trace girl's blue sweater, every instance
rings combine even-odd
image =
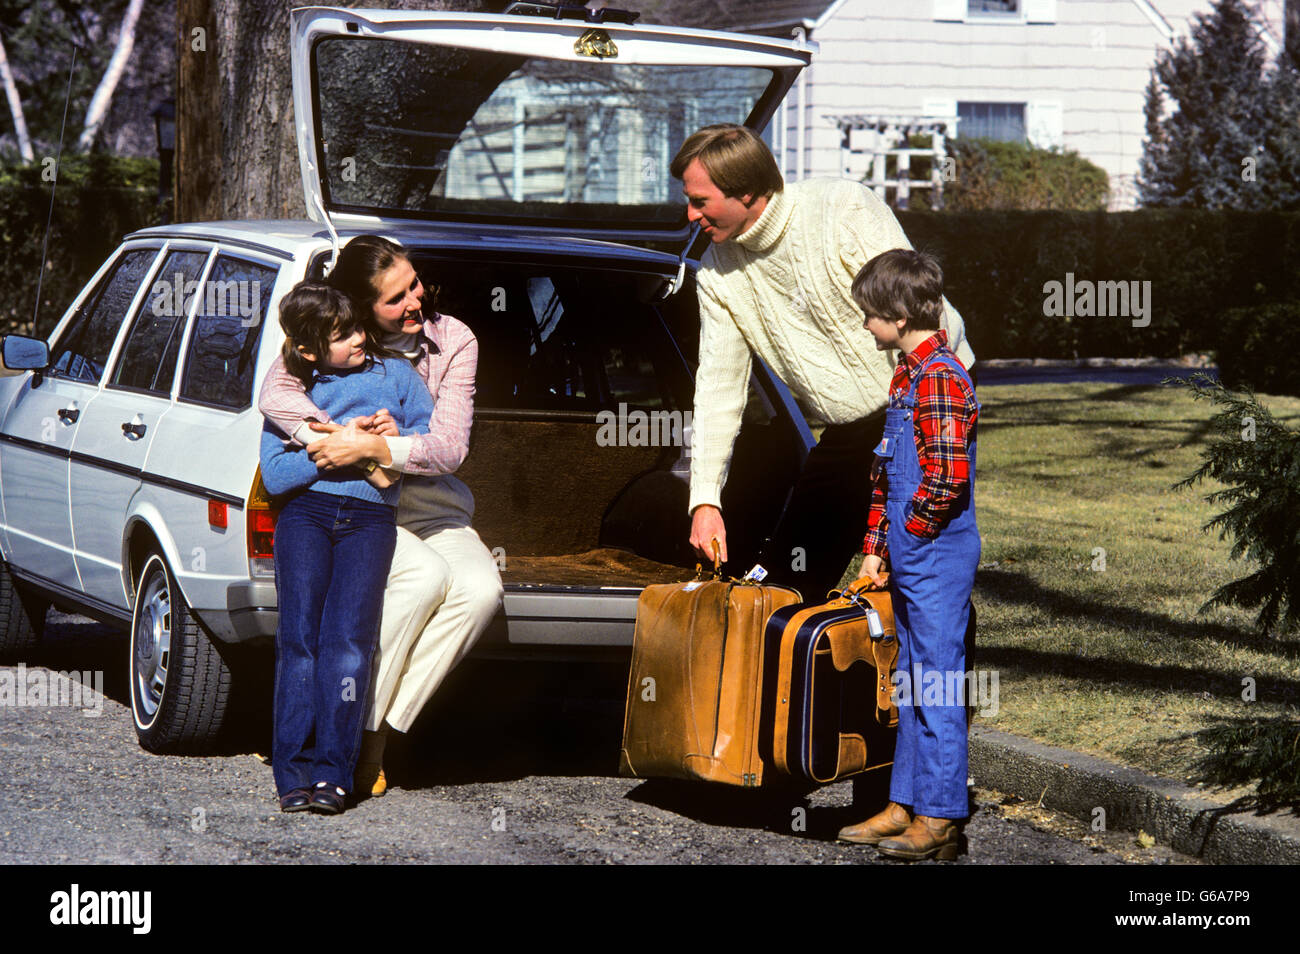
[[[388,408],[402,435],[427,432],[435,405],[426,384],[407,360],[399,358],[370,359],[360,368],[316,374],[305,394],[338,424]],[[400,482],[382,490],[370,485],[353,466],[333,471],[320,471],[303,448],[286,440],[269,421],[264,423],[260,455],[262,481],[268,492],[274,495],[305,489],[353,497],[395,507],[400,495]]]

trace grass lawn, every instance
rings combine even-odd
[[[980,723],[1060,746],[1103,756],[1168,777],[1191,780],[1200,749],[1192,733],[1222,717],[1293,715],[1300,696],[1300,634],[1255,634],[1252,613],[1233,609],[1198,610],[1216,587],[1247,572],[1249,565],[1229,559],[1230,543],[1200,529],[1218,510],[1202,498],[1214,485],[1179,491],[1169,489],[1198,466],[1214,407],[1179,388],[1082,383],[982,387],[975,500],[983,548],[974,597],[980,619],[975,667],[998,672],[998,710],[979,715]],[[1261,397],[1276,418],[1294,428],[1300,421],[1300,398]],[[1243,679],[1254,679],[1255,702],[1243,701]]]

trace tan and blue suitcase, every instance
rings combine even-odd
[[[780,608],[769,618],[764,636],[764,710],[759,753],[772,769],[806,782],[827,783],[892,763],[898,712],[892,701],[892,677],[898,656],[898,644],[889,592],[866,590],[864,581],[819,604],[800,603]]]

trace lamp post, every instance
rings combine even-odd
[[[158,104],[152,111],[151,115],[154,121],[158,153],[160,162],[158,200],[159,206],[164,206],[172,193],[173,181],[173,165],[175,145],[175,100],[167,99]],[[164,212],[164,220],[169,219]]]

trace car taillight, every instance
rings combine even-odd
[[[247,542],[250,572],[253,577],[274,578],[274,555],[273,551],[275,523],[279,512],[273,505],[273,500],[262,483],[259,466],[250,492],[246,511],[247,527]]]

